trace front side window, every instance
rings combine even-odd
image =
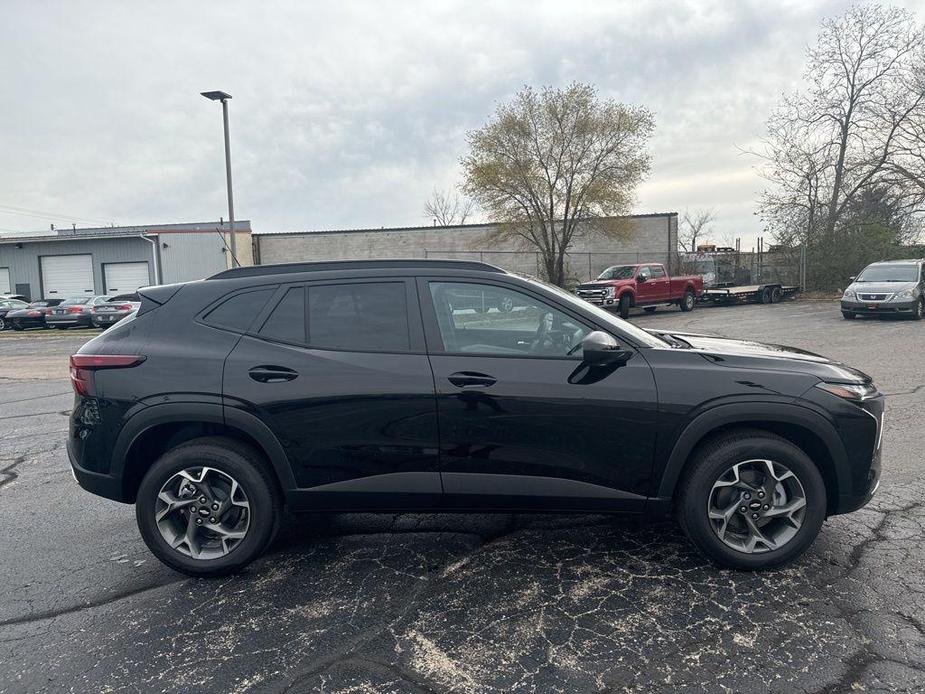
[[[660,266],[650,266],[651,274],[652,278],[662,278],[666,275],[664,269]]]
[[[586,327],[561,311],[529,295],[500,286],[471,283],[431,282],[429,285],[444,351],[455,353],[564,357],[579,343],[589,331]]]
[[[401,282],[370,282],[311,286],[308,291],[309,303],[308,339],[310,346],[327,349],[393,352],[410,351],[409,319],[405,284]]]

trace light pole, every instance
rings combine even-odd
[[[232,98],[230,94],[220,91],[201,92],[201,95],[211,100],[221,102],[223,114],[224,138],[228,206],[230,238],[230,251],[232,258],[232,268],[239,265],[236,255],[235,221],[234,214],[230,146],[229,131],[228,100]]]

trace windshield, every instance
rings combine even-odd
[[[599,280],[630,279],[634,276],[637,266],[633,265],[626,265],[622,266],[614,266],[607,269],[600,274],[597,278]]]
[[[71,305],[82,305],[87,304],[90,299],[89,297],[73,297],[75,298],[70,298],[61,303],[62,306]]]
[[[856,280],[858,282],[914,282],[918,281],[919,269],[916,264],[877,264],[866,267]]]
[[[645,331],[597,306],[591,304],[564,290],[559,287],[525,275],[517,275],[530,283],[556,293],[558,297],[568,304],[580,310],[589,311],[594,314],[595,318],[605,325],[612,327],[616,333],[626,335],[639,344],[649,347],[664,347],[668,342]]]

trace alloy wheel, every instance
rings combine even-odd
[[[171,548],[191,558],[204,560],[220,558],[231,552],[244,540],[250,525],[251,514],[249,500],[242,486],[226,472],[210,467],[192,467],[180,471],[169,478],[158,493],[155,509],[155,520],[161,535]]]
[[[754,459],[740,462],[729,467],[712,486],[707,505],[708,516],[714,533],[726,545],[740,552],[751,554],[778,550],[792,540],[802,526],[805,515],[807,502],[802,483],[792,471],[783,464],[765,459]]]

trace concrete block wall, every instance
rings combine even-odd
[[[515,271],[538,275],[536,252],[525,250],[514,242],[499,242],[490,240],[491,225],[467,225],[451,227],[426,227],[254,234],[259,264],[341,259],[421,258],[448,258],[481,260]],[[597,234],[578,235],[572,244],[569,261],[570,275],[579,280],[595,276],[607,266],[620,263],[661,262],[674,266],[677,258],[677,213],[638,215],[625,218],[628,230],[622,239],[610,239]]]

